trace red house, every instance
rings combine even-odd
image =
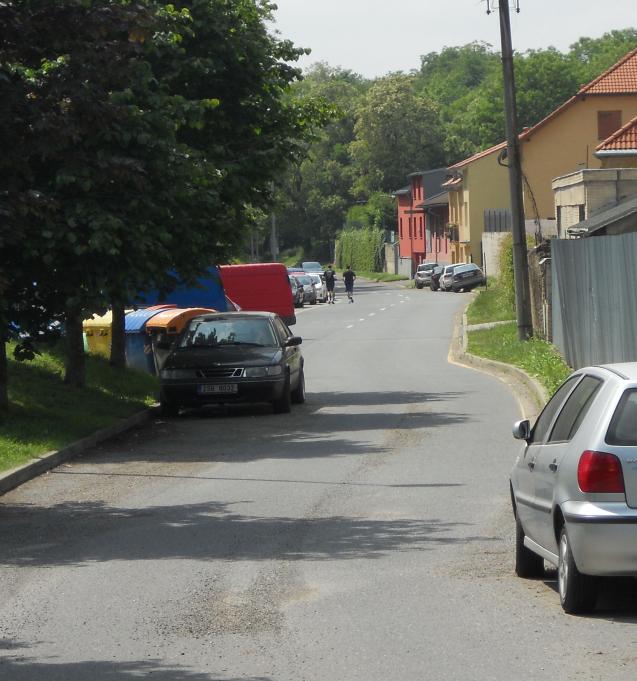
[[[397,199],[397,221],[400,258],[411,259],[412,275],[418,265],[425,262],[451,263],[451,250],[446,228],[448,221],[448,194],[441,186],[447,178],[447,168],[441,168],[433,170],[413,173],[408,176],[410,185],[394,192],[393,196]]]

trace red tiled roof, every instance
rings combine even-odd
[[[489,155],[501,149],[506,148],[507,144],[508,143],[504,142],[487,149],[457,163],[451,166],[450,165],[450,169],[460,168],[481,158]],[[444,183],[446,184],[442,186],[448,186],[448,183]]]
[[[618,62],[587,85],[582,87],[577,94],[583,95],[586,94],[632,94],[637,93],[637,48],[625,55],[619,62]]]
[[[596,147],[596,151],[637,150],[637,117],[635,117],[612,135]]]
[[[582,87],[576,95],[572,97],[536,124],[520,133],[519,137],[520,141],[527,139],[546,124],[582,98],[587,95],[604,94],[637,94],[637,47],[588,84]],[[507,144],[503,142],[450,166],[451,169],[459,168],[501,149],[506,148]],[[450,186],[446,184],[442,186]]]

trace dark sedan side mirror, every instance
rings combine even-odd
[[[301,344],[302,344],[302,338],[298,336],[292,336],[288,338],[287,338],[284,343],[286,347],[297,346]]]
[[[521,420],[514,424],[512,432],[515,439],[524,440],[528,441],[530,437],[531,431],[531,426],[529,420]]]

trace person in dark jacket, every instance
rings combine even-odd
[[[348,264],[343,274],[343,279],[345,287],[349,302],[352,303],[354,302],[353,295],[354,282],[356,278],[355,273],[351,269],[350,265]]]
[[[325,282],[327,291],[327,300],[328,304],[334,304],[334,291],[336,275],[330,263],[324,273]]]

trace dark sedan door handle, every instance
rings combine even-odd
[[[555,460],[547,467],[553,472],[557,471],[558,467],[558,465]]]

